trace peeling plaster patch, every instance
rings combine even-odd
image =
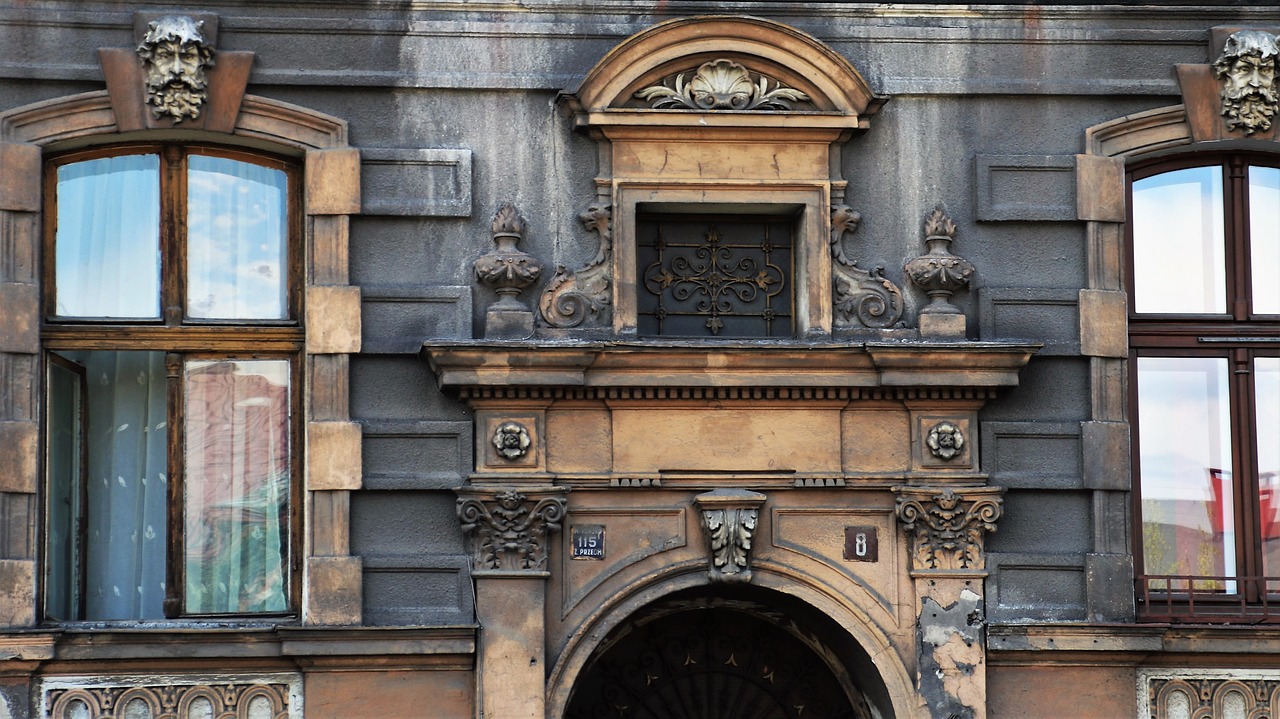
[[[976,707],[985,701],[983,681],[978,673],[983,663],[981,635],[984,626],[981,596],[967,588],[961,591],[959,601],[944,608],[931,597],[923,597],[918,627],[920,678],[920,692],[930,707],[932,715],[957,719],[973,719]]]
[[[0,694],[0,719],[13,719],[13,714],[11,713],[8,699],[2,694]]]

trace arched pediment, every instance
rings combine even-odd
[[[580,124],[613,124],[604,118],[641,112],[651,118],[653,112],[704,114],[795,113],[813,117],[840,118],[839,126],[866,128],[866,118],[878,110],[886,98],[875,95],[860,74],[845,58],[814,37],[781,23],[752,17],[702,16],[672,20],[649,28],[622,42],[597,63],[571,95],[581,116]],[[704,67],[718,74],[711,83],[725,89],[735,81],[743,92],[751,96],[749,101],[715,107],[681,105],[678,100],[662,104],[662,91],[644,93],[648,88],[686,89]],[[759,101],[771,92],[778,102]]]

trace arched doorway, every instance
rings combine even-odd
[[[866,694],[854,677],[864,661],[855,655],[856,644],[829,619],[791,598],[747,587],[724,593],[706,587],[672,595],[643,609],[617,628],[598,648],[577,681],[565,715],[567,719],[830,719],[879,719],[887,716],[876,690]]]

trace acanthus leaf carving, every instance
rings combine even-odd
[[[981,571],[985,569],[984,534],[994,532],[1002,511],[1002,488],[992,487],[966,488],[959,490],[949,487],[897,487],[896,514],[912,541],[912,562],[914,571]]]
[[[843,246],[843,235],[857,231],[862,216],[847,205],[834,205],[831,214],[831,244],[835,318],[837,327],[852,327],[858,325],[878,329],[902,326],[900,321],[904,308],[902,292],[894,283],[883,276],[883,265],[867,270],[857,266],[857,262],[848,257]]]
[[[697,495],[695,501],[699,508],[703,527],[706,531],[710,554],[709,578],[713,582],[747,582],[751,581],[750,553],[759,515],[759,508],[765,500],[765,495],[751,491],[721,489]]]
[[[692,78],[687,84],[684,80],[690,71],[681,72],[664,79],[663,83],[645,88],[635,93],[636,97],[647,102],[655,109],[678,108],[698,111],[717,110],[745,111],[750,110],[793,110],[793,103],[810,101],[808,95],[761,74],[753,81],[750,71],[744,66],[729,59],[722,58],[701,64],[694,72]]]
[[[587,230],[597,234],[599,242],[596,254],[586,266],[575,272],[567,271],[563,265],[558,265],[554,275],[541,295],[539,306],[542,319],[547,325],[557,328],[571,328],[583,325],[598,326],[608,323],[611,300],[612,215],[610,204],[593,204],[578,217]]]
[[[471,546],[474,570],[545,571],[547,564],[547,534],[560,530],[567,503],[563,496],[532,497],[515,490],[488,492],[477,490],[459,490],[457,512],[463,532]]]

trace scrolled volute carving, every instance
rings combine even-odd
[[[896,514],[904,529],[911,536],[913,571],[980,571],[985,570],[984,533],[996,531],[996,524],[1002,513],[1002,488],[986,487],[960,489],[929,487],[897,487]]]
[[[203,32],[203,21],[197,21],[189,16],[167,16],[149,23],[148,30],[136,51],[145,71],[146,102],[155,118],[172,117],[175,124],[187,118],[197,119],[208,98],[208,83],[207,70],[215,65],[214,50],[208,43]]]
[[[747,582],[751,581],[750,556],[753,539],[759,516],[759,508],[765,500],[765,495],[745,490],[716,490],[695,496],[709,546],[710,554],[709,579],[713,582]]]
[[[598,202],[579,215],[579,220],[587,230],[597,234],[599,242],[596,254],[586,266],[575,272],[567,271],[563,265],[557,266],[556,272],[541,295],[539,307],[543,322],[554,328],[569,328],[581,326],[598,326],[608,323],[611,303],[611,286],[612,226],[611,205]]]
[[[932,455],[945,461],[949,461],[960,454],[966,442],[964,435],[960,427],[950,422],[943,421],[936,424],[931,428],[926,438],[926,444]]]
[[[1280,103],[1280,94],[1277,90],[1277,73],[1280,68],[1280,47],[1275,36],[1259,30],[1241,30],[1228,37],[1222,53],[1213,65],[1214,74],[1222,82],[1221,97],[1221,113],[1229,130],[1241,129],[1248,135],[1270,129]]]
[[[927,253],[908,262],[904,268],[911,281],[924,290],[930,299],[930,304],[921,309],[921,313],[960,314],[962,309],[950,303],[950,298],[958,291],[966,288],[976,268],[967,260],[951,253],[948,248],[954,237],[956,226],[939,205],[934,209],[925,221],[924,228]]]
[[[848,257],[843,247],[843,235],[857,231],[861,221],[861,215],[846,205],[834,205],[831,212],[831,236],[830,243],[832,259],[835,323],[836,327],[851,327],[859,325],[879,329],[901,326],[900,320],[904,307],[903,297],[900,289],[883,275],[883,266],[876,266],[869,271],[857,266],[857,262]]]
[[[635,97],[650,103],[653,109],[678,108],[698,111],[717,110],[745,111],[750,110],[791,110],[795,102],[807,102],[810,98],[804,93],[760,74],[754,82],[749,69],[729,59],[720,58],[703,64],[693,71],[692,79],[686,83],[688,71],[669,76],[660,84],[645,88],[635,93]]]
[[[490,494],[461,491],[457,506],[457,514],[472,551],[475,570],[545,571],[547,563],[547,534],[560,530],[565,513],[566,500],[560,496],[530,497],[516,490],[505,490]]]

